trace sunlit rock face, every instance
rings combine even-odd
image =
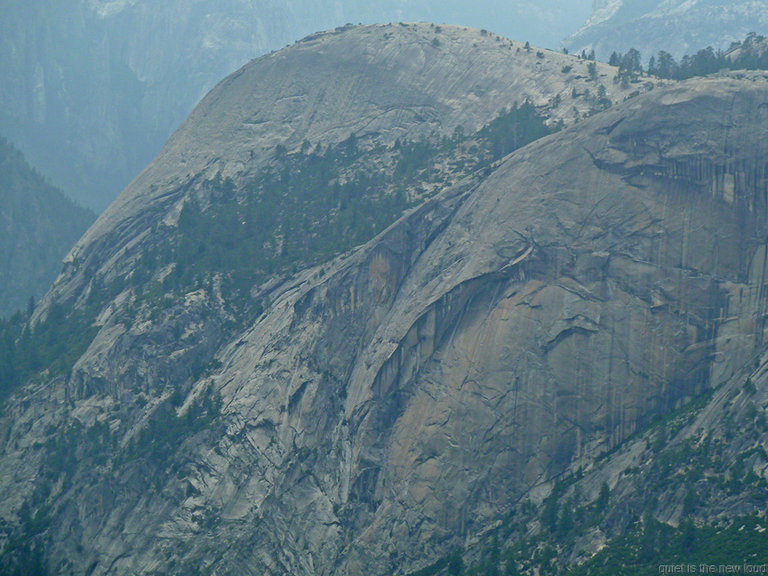
[[[144,309],[129,284],[114,295],[94,290],[129,275],[138,255],[174,238],[181,204],[206,195],[199,183],[223,173],[235,182],[269,161],[271,147],[340,142],[353,132],[371,147],[426,133],[478,128],[523,94],[547,103],[561,80],[567,56],[532,52],[474,30],[395,25],[323,35],[250,65],[222,83],[206,98],[158,157],[79,243],[53,290],[34,314],[38,323],[57,305],[83,312],[98,302],[98,333],[68,374],[31,383],[15,392],[0,422],[3,465],[0,470],[0,514],[13,526],[23,505],[41,493],[51,440],[69,426],[77,447],[64,479],[50,479],[46,498],[50,508],[46,556],[52,565],[99,574],[183,573],[195,567],[223,574],[403,574],[425,566],[488,528],[521,498],[545,492],[553,477],[589,463],[663,415],[730,377],[763,348],[765,296],[768,80],[760,73],[702,78],[655,89],[520,149],[489,169],[451,185],[408,211],[385,231],[345,255],[250,289],[267,304],[243,327],[214,283],[176,298],[162,294]],[[162,429],[156,422],[169,402],[181,417],[212,392],[222,399],[215,419],[172,428],[175,440],[158,452]],[[551,117],[568,119],[570,105],[548,107]],[[158,434],[156,444],[142,435],[148,428]]]
[[[768,22],[768,8],[763,1],[749,1],[699,0],[695,1],[669,0],[602,0],[594,3],[592,16],[580,30],[564,40],[563,44],[573,51],[594,49],[599,58],[607,60],[613,51],[622,52],[635,48],[641,52],[644,64],[661,49],[679,58],[686,54],[692,54],[711,45],[715,49],[727,49],[731,43],[743,40],[748,33],[764,31]]]

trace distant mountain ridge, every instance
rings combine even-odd
[[[22,154],[6,140],[0,136],[0,316],[8,315],[18,310],[25,310],[30,299],[40,300],[58,275],[65,255],[95,218],[93,213],[76,205],[60,191],[47,182],[27,164]]]
[[[601,0],[594,3],[592,16],[581,29],[564,40],[563,45],[573,51],[589,50],[594,49],[599,59],[607,60],[612,52],[626,52],[630,47],[641,51],[644,64],[660,50],[665,50],[677,58],[693,53],[708,46],[718,49],[728,48],[731,43],[742,40],[752,31],[762,35],[768,33],[768,3],[764,0],[696,0],[692,1],[676,0]]]

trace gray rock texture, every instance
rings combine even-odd
[[[279,144],[294,152],[306,139],[313,145],[340,142],[353,133],[368,145],[393,143],[397,138],[416,138],[433,133],[450,136],[459,125],[470,134],[492,120],[501,110],[529,99],[552,119],[570,123],[588,114],[595,104],[585,93],[595,95],[602,84],[613,103],[623,101],[636,87],[623,89],[611,81],[617,70],[600,62],[596,66],[597,79],[590,79],[587,61],[549,51],[543,51],[478,30],[421,24],[357,27],[316,35],[279,52],[258,59],[221,82],[202,101],[149,166],[123,192],[96,222],[69,256],[69,261],[109,260],[107,276],[125,272],[114,268],[106,254],[121,250],[147,232],[154,222],[177,218],[180,204],[189,198],[189,189],[222,175],[240,183],[269,161]],[[57,290],[69,290],[81,280],[60,282]]]
[[[62,573],[118,574],[187,573],[193,569],[215,574],[401,574],[424,567],[458,544],[470,543],[523,498],[539,498],[560,474],[591,461],[645,430],[651,420],[722,383],[735,381],[763,349],[765,336],[767,77],[761,73],[702,78],[653,90],[516,151],[487,175],[451,186],[408,213],[370,242],[323,265],[257,288],[270,303],[258,320],[242,328],[230,322],[214,288],[196,291],[152,314],[121,320],[131,303],[130,288],[109,299],[98,317],[100,332],[67,377],[42,378],[16,391],[0,420],[0,516],[13,526],[23,505],[40,492],[47,446],[70,428],[82,444],[71,472],[48,487],[48,559]],[[444,29],[435,48],[433,28],[394,26],[321,36],[255,63],[223,82],[209,95],[158,157],[82,239],[53,290],[35,313],[39,322],[55,302],[83,309],[92,284],[127,272],[134,254],[153,241],[152,224],[172,220],[198,180],[224,172],[236,179],[267,159],[264,147],[343,139],[352,131],[373,142],[424,131],[479,127],[513,99],[550,100],[562,81],[559,63],[539,77],[547,61],[476,31]],[[210,389],[221,395],[221,414],[204,428],[181,438],[160,462],[129,450],[175,389],[184,390],[176,411],[183,416]],[[102,460],[85,453],[107,430],[114,445]],[[570,105],[551,109],[552,118],[566,117]]]

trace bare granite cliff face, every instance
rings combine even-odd
[[[454,546],[472,542],[523,498],[540,499],[559,475],[590,462],[647,427],[652,419],[739,375],[764,347],[766,251],[767,79],[761,72],[696,79],[647,93],[522,148],[486,172],[468,175],[411,209],[374,239],[331,260],[253,287],[250,293],[267,303],[254,320],[239,325],[214,282],[173,299],[161,294],[162,308],[143,308],[129,285],[99,304],[98,333],[67,375],[36,378],[14,394],[0,419],[0,515],[9,527],[22,523],[30,508],[45,509],[43,531],[33,533],[57,573],[122,574],[178,573],[245,574],[401,574],[422,568]],[[129,270],[138,252],[172,237],[180,204],[194,193],[194,180],[226,172],[234,179],[270,158],[259,146],[344,139],[351,131],[374,142],[423,131],[479,128],[519,94],[512,78],[496,75],[492,51],[481,71],[472,59],[472,43],[487,42],[515,59],[515,46],[468,31],[393,28],[358,30],[385,51],[391,33],[409,55],[393,73],[378,56],[346,85],[340,78],[330,84],[355,98],[327,100],[294,87],[288,59],[282,93],[323,104],[298,106],[293,123],[252,106],[253,126],[243,124],[242,102],[268,88],[232,89],[250,77],[247,68],[214,90],[157,159],[83,238],[63,276],[36,313],[40,323],[56,302],[82,310],[99,297],[94,287]],[[273,58],[345,58],[349,47],[335,36],[325,36],[255,64],[252,82],[268,82]],[[382,104],[396,92],[370,79],[394,76],[410,63],[419,69],[418,81],[402,75],[397,93],[415,92],[398,109]],[[419,56],[450,47],[459,51],[433,60]],[[469,73],[490,74],[470,83],[452,84]],[[269,101],[293,111],[291,100],[270,96]],[[539,80],[534,74],[519,82],[533,90]],[[483,93],[452,92],[482,84]],[[416,93],[416,86],[434,86],[436,92]],[[65,472],[49,472],[55,459]],[[364,116],[354,106],[367,101]]]
[[[243,344],[223,353],[222,391],[242,413],[260,415],[240,429],[257,449],[291,442],[309,449],[298,482],[279,487],[276,501],[248,498],[252,478],[244,477],[236,500],[243,514],[285,519],[302,535],[316,525],[294,510],[301,499],[322,517],[324,545],[312,555],[322,559],[334,534],[343,542],[344,526],[354,527],[342,555],[346,573],[420,566],[426,549],[445,549],[455,536],[470,537],[519,498],[566,470],[574,462],[586,463],[643,428],[654,415],[665,412],[726,379],[758,351],[765,333],[757,323],[765,302],[758,296],[763,282],[764,208],[760,128],[741,127],[738,119],[754,118],[767,92],[764,78],[740,81],[723,77],[658,93],[519,151],[461,202],[432,242],[390,243],[412,225],[413,215],[356,258],[365,258],[352,269],[276,306],[283,331],[268,316],[247,335]],[[275,537],[273,526],[265,526],[261,538]]]

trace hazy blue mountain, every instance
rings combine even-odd
[[[588,16],[588,0],[563,5],[553,0],[538,4],[530,0],[513,3],[486,0],[470,3],[454,1],[437,3],[426,0],[384,0],[380,2],[321,0],[168,0],[160,3],[147,0],[41,0],[36,2],[1,0],[0,29],[0,127],[47,177],[78,201],[101,211],[134,176],[148,163],[197,102],[219,80],[253,58],[321,29],[330,29],[347,23],[427,20],[476,26],[541,45],[553,46]]]
[[[595,0],[593,8],[593,14],[581,29],[567,38],[562,44],[574,51],[594,49],[599,59],[607,59],[613,51],[625,52],[632,46],[641,52],[644,63],[660,50],[665,50],[678,58],[686,54],[690,54],[708,46],[725,49],[733,42],[742,40],[750,31],[760,34],[768,33],[768,2],[764,0]]]
[[[26,307],[30,297],[39,300],[55,279],[61,268],[62,259],[95,217],[93,213],[74,204],[59,190],[52,186],[27,164],[22,154],[0,136],[0,317]]]

